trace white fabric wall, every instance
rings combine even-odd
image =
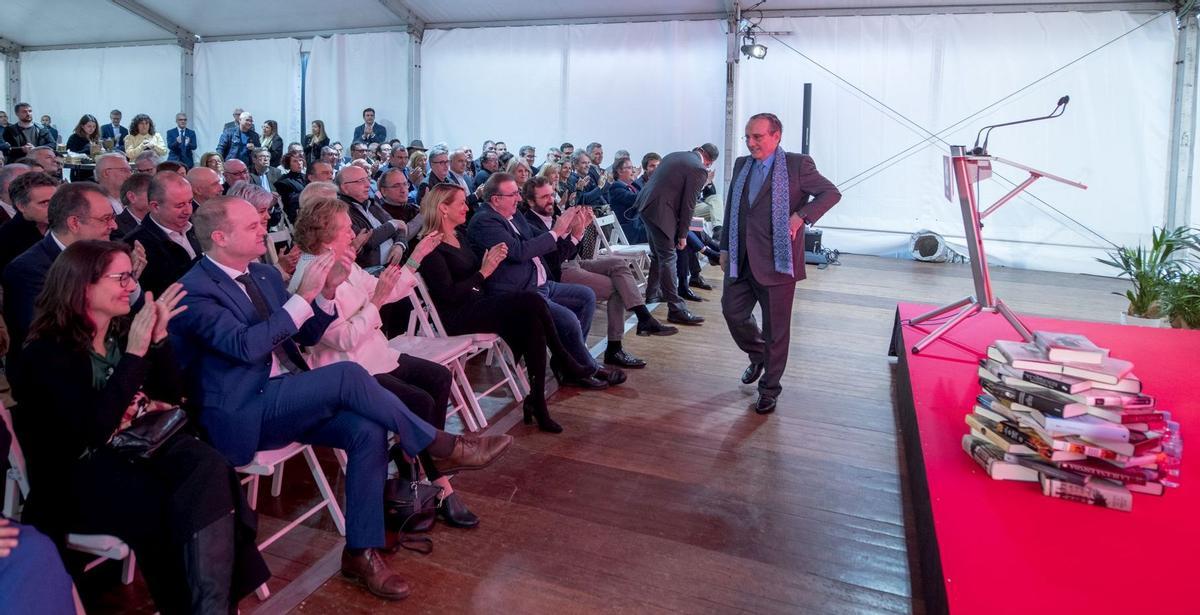
[[[1090,189],[1083,191],[1040,179],[1030,191],[1118,245],[1135,243],[1162,222],[1166,185],[1174,46],[1173,21],[1169,15],[1034,86],[946,135],[945,142],[971,145],[980,126],[1048,113],[1064,93],[1073,97],[1064,118],[994,131],[990,153],[1086,183]],[[779,38],[926,128],[939,131],[1151,18],[1148,14],[1084,13],[838,17],[766,20],[764,30],[791,32]],[[798,151],[803,82],[814,83],[812,153],[821,172],[838,184],[923,138],[922,134],[890,118],[884,111],[768,36],[762,39],[770,49],[765,61],[741,61],[738,118],[762,111],[774,111],[785,124],[784,147]],[[944,200],[942,182],[943,143],[934,143],[859,185],[842,185],[844,200],[822,220],[827,246],[852,252],[893,255],[907,248],[908,233],[926,227],[954,239],[963,236],[958,205]],[[989,218],[985,232],[990,263],[1037,269],[1109,273],[1093,261],[1107,245],[1070,224],[1033,199],[1018,199]],[[982,200],[990,203],[1009,189],[995,180],[981,185]],[[1019,183],[1026,176],[1016,169],[999,171]]]
[[[580,148],[593,140],[604,144],[606,166],[619,148],[631,151],[636,164],[646,151],[668,152],[694,147],[707,141],[723,145],[725,39],[721,21],[518,27],[427,31],[422,45],[422,108],[421,137],[426,143],[445,142],[452,146],[471,145],[477,156],[485,139],[505,141],[512,152],[525,144],[536,146],[539,163],[548,149],[568,140]]]
[[[252,113],[258,131],[265,120],[275,120],[285,144],[299,140],[302,130],[300,124],[300,41],[289,38],[196,44],[194,52],[194,113],[189,125],[197,134],[198,144],[195,154],[197,163],[203,153],[215,150],[224,125],[232,120],[232,110],[238,106]]]
[[[137,113],[147,113],[154,122],[156,130],[163,134],[172,127],[181,102],[180,48],[171,45],[21,52],[21,100],[32,104],[36,122],[42,113],[51,115],[64,143],[83,114],[92,114],[102,124],[108,122],[108,114],[113,108],[122,110],[125,127]]]
[[[336,35],[326,38],[314,38],[308,62],[305,95],[307,121],[322,119],[332,141],[341,141],[348,156],[354,128],[362,123],[362,110],[369,106],[376,110],[376,122],[386,127],[389,139],[396,138],[407,141],[406,131],[408,108],[407,78],[408,54],[408,34],[387,32],[349,35]]]

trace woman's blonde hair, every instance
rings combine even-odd
[[[302,205],[297,216],[293,233],[293,239],[296,245],[305,253],[314,254],[334,238],[334,225],[337,214],[348,212],[348,207],[346,203],[337,198],[319,198]]]
[[[421,202],[420,210],[424,221],[421,233],[423,236],[435,231],[441,230],[443,215],[439,206],[452,200],[456,193],[461,193],[465,195],[465,190],[458,184],[447,184],[436,184],[428,190]]]

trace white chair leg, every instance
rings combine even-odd
[[[478,402],[478,398],[473,388],[462,367],[461,363],[457,363],[452,371],[453,377],[459,382],[465,393],[464,396],[468,405],[468,412],[474,416],[478,429],[486,428],[488,424],[486,416]]]
[[[271,489],[271,493],[272,497],[278,498],[281,494],[283,479],[284,468],[286,464],[286,460],[276,465],[272,478]]]
[[[17,518],[17,508],[20,495],[18,483],[14,480],[6,477],[3,498],[3,516],[10,518]]]
[[[247,486],[248,491],[247,496],[248,504],[251,510],[256,510],[258,498],[259,484],[259,477],[256,475],[252,475]]]
[[[133,583],[136,564],[136,554],[130,549],[128,557],[123,560],[122,565],[121,583],[125,585],[129,585]]]
[[[452,381],[450,390],[455,411],[460,417],[468,431],[474,432],[479,430],[479,426],[476,422],[470,407],[466,400],[466,397],[472,395],[471,391],[463,391],[463,387],[457,375],[461,369],[456,361],[450,368],[452,373]]]
[[[255,591],[256,596],[260,601],[264,601],[268,599],[271,594],[266,582],[258,587]]]
[[[72,592],[76,615],[86,615],[86,612],[84,608],[81,600],[78,593],[76,586],[72,582]]]
[[[341,535],[345,536],[346,532],[345,518],[337,500],[336,495],[327,480],[316,457],[315,453],[311,447],[306,447],[303,453],[320,493],[325,500],[336,527]]]
[[[348,466],[348,457],[346,452],[342,449],[333,449],[334,456],[338,462],[340,467],[343,474],[345,474]]]
[[[525,378],[523,373],[516,364],[514,358],[506,349],[502,348],[499,352],[500,356],[499,364],[507,384],[514,398],[518,403],[523,401],[530,391],[530,386]]]

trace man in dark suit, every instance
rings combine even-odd
[[[4,319],[9,329],[10,343],[7,365],[11,376],[17,360],[18,351],[22,346],[34,316],[35,300],[42,290],[48,270],[61,251],[74,242],[84,240],[107,240],[116,226],[115,217],[107,196],[96,184],[89,182],[78,182],[59,186],[50,200],[47,218],[50,229],[43,238],[12,261],[3,271]]]
[[[55,145],[48,130],[33,121],[32,107],[29,103],[21,102],[14,107],[18,121],[5,127],[3,133],[3,138],[10,146],[10,157],[16,158],[19,151],[22,156],[29,155],[37,146],[48,146],[52,147]]]
[[[173,346],[192,387],[188,397],[214,446],[235,466],[249,463],[257,451],[277,449],[296,442],[344,449],[349,457],[346,475],[346,545],[342,555],[342,574],[365,583],[370,593],[389,599],[403,599],[409,592],[408,584],[388,567],[376,550],[385,546],[384,491],[388,460],[388,433],[395,433],[403,452],[413,458],[426,449],[445,472],[485,467],[510,445],[512,436],[454,437],[426,424],[355,362],[344,362],[309,370],[298,345],[315,345],[336,317],[335,292],[350,272],[350,254],[323,254],[306,269],[294,295],[289,295],[277,268],[255,262],[265,251],[266,230],[256,209],[245,200],[217,196],[196,212],[195,221],[205,254],[180,281],[188,294],[181,302],[187,309],[171,320],[169,327]]]
[[[417,194],[417,203],[422,202],[430,187],[446,183],[459,185],[457,181],[451,180],[449,171],[450,167],[449,152],[439,147],[430,150],[428,160],[430,169],[428,175],[420,185]],[[468,192],[468,197],[472,194]]]
[[[167,142],[169,153],[167,160],[181,162],[187,169],[191,169],[194,165],[193,153],[196,148],[197,137],[194,131],[187,127],[188,118],[186,114],[180,113],[176,115],[177,127],[170,129],[167,133]]]
[[[265,148],[254,151],[253,159],[253,164],[250,169],[250,181],[270,192],[278,192],[274,186],[276,182],[282,177],[282,172],[277,168],[270,165],[271,153]]]
[[[593,224],[594,218],[590,209],[581,207],[582,216],[578,217],[570,237],[559,237],[558,242],[559,251],[543,256],[550,280],[585,286],[591,289],[597,298],[607,301],[607,345],[604,356],[604,363],[624,368],[643,368],[647,363],[623,349],[623,337],[627,312],[633,312],[638,318],[637,334],[644,336],[654,335],[663,336],[676,334],[677,328],[663,325],[651,315],[644,302],[630,260],[616,256],[579,258],[577,241],[582,238],[584,229]],[[535,238],[548,233],[555,225],[559,217],[555,212],[554,197],[554,185],[545,177],[533,177],[523,187],[523,196],[526,207],[524,215]]]
[[[374,143],[381,144],[387,142],[387,131],[386,127],[375,123],[375,110],[369,107],[364,110],[362,115],[364,123],[356,127],[354,130],[352,142],[356,143],[360,142],[366,144]]]
[[[498,170],[498,157],[494,150],[485,151],[479,162],[479,168],[474,177],[474,186],[482,186],[492,174]]]
[[[549,232],[536,236],[524,217],[516,213],[521,196],[513,175],[498,171],[482,186],[484,203],[468,224],[467,237],[473,250],[479,254],[500,243],[505,243],[508,248],[507,257],[487,279],[484,289],[489,295],[525,291],[537,291],[546,299],[558,334],[566,348],[577,362],[597,369],[594,375],[569,383],[586,388],[602,388],[625,381],[625,374],[616,368],[610,370],[597,365],[585,344],[595,310],[595,293],[584,285],[558,283],[551,279],[544,256],[559,252],[561,242],[578,243],[576,237],[583,234],[577,223],[581,211],[574,207],[558,218]]]
[[[101,141],[112,139],[113,143],[112,149],[117,151],[124,152],[124,139],[129,133],[128,129],[121,125],[122,114],[120,110],[115,109],[110,112],[110,123],[101,127]]]
[[[720,261],[725,272],[722,311],[732,336],[740,349],[749,355],[750,364],[742,375],[742,383],[749,384],[758,381],[759,396],[755,408],[759,414],[774,412],[788,355],[791,314],[796,282],[805,278],[803,231],[806,224],[814,223],[841,199],[841,194],[833,184],[818,172],[811,156],[787,153],[779,146],[783,127],[776,115],[765,113],[752,116],[745,129],[745,139],[751,155],[738,158],[733,169],[733,180],[725,206],[726,232],[722,235]],[[760,305],[763,315],[763,325],[761,331],[753,316],[754,304]]]
[[[40,117],[42,127],[49,133],[52,140],[55,145],[61,142],[58,130],[52,123],[52,118],[48,115],[44,115]]]
[[[348,211],[352,224],[352,229],[357,236],[364,232],[369,233],[357,254],[356,261],[361,267],[371,267],[389,263],[399,259],[406,249],[407,225],[401,221],[393,218],[369,196],[370,187],[368,174],[364,169],[356,165],[350,165],[338,172],[335,179],[339,192],[339,198],[349,205]]]
[[[707,179],[707,167],[717,159],[718,151],[714,144],[707,143],[688,152],[674,152],[663,158],[643,190],[638,195],[635,208],[641,216],[651,251],[651,266],[647,282],[647,296],[653,296],[657,290],[668,305],[668,322],[689,325],[700,325],[704,319],[691,313],[678,293],[676,263],[677,251],[685,248],[694,206]]]
[[[123,239],[132,246],[138,241],[145,248],[147,264],[139,279],[143,289],[158,295],[187,272],[200,253],[200,246],[191,223],[193,194],[190,184],[179,173],[163,172],[155,175],[150,182],[147,193],[150,209],[149,213],[138,227]]]
[[[122,241],[125,237],[134,232],[149,215],[150,207],[148,196],[149,187],[153,177],[145,174],[133,174],[121,185],[119,198],[124,210],[116,216],[117,228],[112,237],[113,241]]]
[[[0,271],[19,255],[42,239],[48,228],[48,207],[59,183],[46,174],[34,172],[22,175],[13,180],[9,188],[9,194],[17,211],[17,215],[0,227]]]
[[[245,111],[239,107],[235,107],[232,113],[233,120],[224,124],[223,128],[223,132],[240,126],[240,117]]]
[[[598,205],[607,204],[606,195],[607,184],[602,183],[605,179],[600,176],[592,177],[591,172],[592,166],[590,157],[583,151],[578,151],[573,153],[569,159],[572,171],[567,175],[567,190],[576,194],[576,203],[586,205]]]
[[[236,126],[228,128],[221,135],[217,148],[217,153],[221,155],[223,160],[227,162],[233,159],[240,160],[248,166],[251,164],[251,154],[253,150],[260,147],[260,141],[258,133],[253,130],[253,116],[247,112],[243,112],[240,117],[240,123]]]

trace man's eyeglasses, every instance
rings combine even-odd
[[[515,192],[508,193],[498,192],[494,193],[494,196],[503,197],[512,197],[521,195],[519,191]]]
[[[430,164],[448,164],[450,160],[446,159],[442,159],[444,160],[435,160],[430,162]]]
[[[84,216],[77,216],[81,220],[89,220],[101,223],[103,225],[107,226],[115,222],[115,215],[111,213],[100,217]]]
[[[344,184],[354,184],[368,182],[370,181],[368,177],[363,177],[358,179],[352,180],[348,180],[341,182]]]
[[[100,277],[116,280],[121,287],[127,287],[133,285],[136,281],[132,272],[127,271],[113,274],[105,274]]]

